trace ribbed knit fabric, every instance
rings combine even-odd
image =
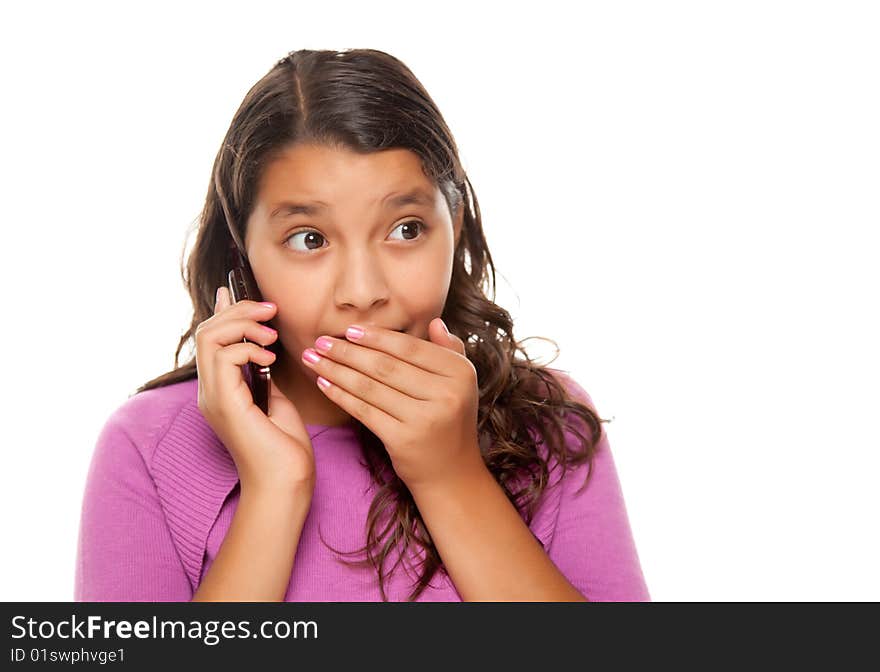
[[[82,504],[76,563],[74,595],[75,601],[189,601],[215,559],[235,513],[239,497],[238,476],[233,460],[197,407],[198,380],[194,379],[133,395],[111,414],[99,435],[90,465]],[[589,486],[579,492],[587,473],[585,464],[560,477],[560,469],[552,470],[550,483],[529,526],[561,572],[591,601],[646,601],[650,600],[629,523],[620,484],[606,435],[603,431]],[[354,424],[334,427],[307,424],[316,460],[316,484],[310,510],[302,530],[285,601],[323,602],[327,601],[366,602],[382,600],[376,570],[345,566],[325,543],[340,552],[356,551],[364,546],[367,511],[376,492],[363,459]],[[391,601],[406,601],[417,578],[404,560],[385,581],[386,594]],[[461,601],[449,577],[439,571],[416,601]],[[553,370],[578,398],[595,409],[587,392],[563,372]],[[399,555],[393,552],[386,561],[386,572],[392,568]],[[417,568],[420,555],[411,555],[410,567]],[[343,556],[346,560],[359,560],[363,555]]]

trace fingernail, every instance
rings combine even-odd
[[[273,309],[275,308],[275,304],[271,302],[261,302],[260,306],[261,305],[264,306],[267,308]]]
[[[363,329],[355,325],[351,325],[346,331],[346,336],[351,339],[356,340],[361,338],[365,333]]]
[[[315,364],[321,361],[321,358],[312,348],[308,348],[303,351],[302,355],[303,359],[313,364]]]
[[[215,307],[219,304],[220,298],[220,294],[223,286],[219,286],[216,291],[215,296]]]

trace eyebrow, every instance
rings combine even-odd
[[[401,207],[412,204],[434,207],[434,195],[417,186],[406,193],[390,192],[381,202],[382,207]],[[270,213],[270,218],[291,216],[296,214],[313,215],[328,208],[328,204],[322,201],[296,202],[283,201],[278,203]]]

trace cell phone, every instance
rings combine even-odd
[[[228,274],[227,280],[232,302],[236,303],[244,299],[261,302],[263,299],[253,275],[249,262],[235,245],[231,245],[230,252],[232,263],[232,267]],[[271,375],[269,366],[261,366],[252,362],[242,365],[243,376],[251,392],[254,403],[259,407],[264,414],[268,415],[268,404],[270,393],[270,385]],[[276,356],[276,362],[280,352],[280,336],[268,346],[260,346],[273,352]],[[271,319],[264,323],[273,328],[277,328]],[[247,338],[243,338],[243,342],[249,342]]]

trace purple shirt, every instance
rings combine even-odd
[[[238,475],[232,458],[197,407],[197,378],[133,395],[111,414],[99,435],[87,477],[81,512],[75,575],[74,601],[189,601],[217,555],[239,501]],[[649,601],[612,454],[604,431],[588,488],[575,495],[586,477],[586,464],[566,473],[561,480],[557,468],[529,527],[560,571],[591,601]],[[343,565],[321,539],[340,551],[354,551],[364,546],[366,513],[375,494],[353,425],[334,427],[307,425],[316,460],[316,483],[311,506],[302,531],[285,600],[296,602],[381,602],[376,570]],[[461,601],[452,581],[439,570],[416,601]],[[405,601],[416,580],[401,563],[384,585],[389,601]],[[566,375],[554,370],[582,401],[595,408],[586,392]],[[386,571],[392,567],[398,555],[393,551],[386,560]],[[345,556],[354,561],[363,555]]]

